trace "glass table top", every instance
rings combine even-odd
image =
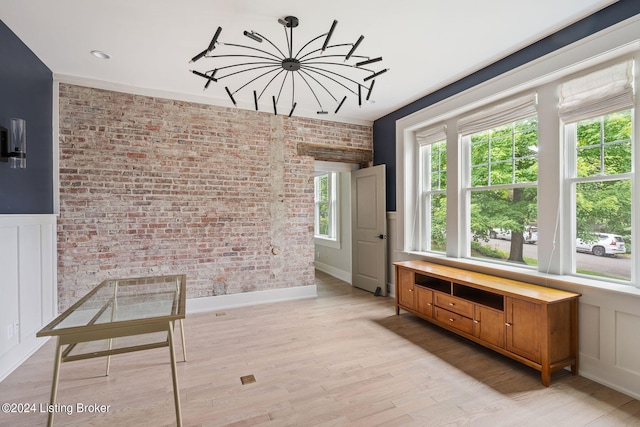
[[[163,276],[108,280],[104,281],[39,332],[38,336],[49,335],[58,335],[65,330],[123,322],[132,322],[158,318],[167,319],[185,318],[185,295],[186,275],[170,275]]]

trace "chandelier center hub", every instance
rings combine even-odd
[[[284,70],[289,71],[297,71],[301,68],[301,64],[300,61],[294,58],[287,58],[282,61],[281,65]]]

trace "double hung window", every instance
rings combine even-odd
[[[419,237],[419,248],[424,251],[437,251],[444,252],[446,247],[446,196],[447,174],[446,141],[445,127],[440,125],[421,131],[416,134],[418,145],[420,164],[420,190],[421,196],[419,230],[417,230]]]
[[[537,240],[537,217],[538,139],[536,101],[536,95],[528,95],[459,119],[458,126],[462,141],[467,150],[466,184],[464,188],[468,208],[466,216],[469,246],[468,251],[469,256],[525,264],[537,264],[537,252],[534,244],[525,252],[525,243],[535,244]]]
[[[315,211],[315,221],[314,234],[316,238],[321,238],[333,240],[337,239],[337,172],[326,172],[314,177]]]
[[[575,247],[573,262],[574,273],[592,275],[625,281],[631,281],[631,263],[594,260],[593,255],[607,257],[626,257],[631,248],[632,223],[633,141],[633,61],[625,61],[564,83],[560,87],[560,116],[565,126],[565,142],[568,154],[566,186],[571,198],[573,243]]]

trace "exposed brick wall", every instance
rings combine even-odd
[[[188,297],[201,297],[313,284],[313,159],[295,154],[298,142],[372,149],[372,127],[282,116],[122,93],[60,83],[60,217],[58,223],[58,287],[60,308],[64,309],[106,278],[185,273],[188,278]]]

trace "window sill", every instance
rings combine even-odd
[[[563,275],[550,274],[538,271],[533,269],[468,259],[466,258],[453,258],[442,255],[430,253],[407,251],[407,255],[415,256],[425,261],[456,267],[507,278],[560,289],[568,289],[579,292],[581,288],[587,288],[626,295],[640,296],[640,288],[635,286],[602,281],[581,276]]]
[[[341,249],[341,242],[336,239],[325,238],[323,237],[314,236],[314,244],[319,245],[336,249]]]

